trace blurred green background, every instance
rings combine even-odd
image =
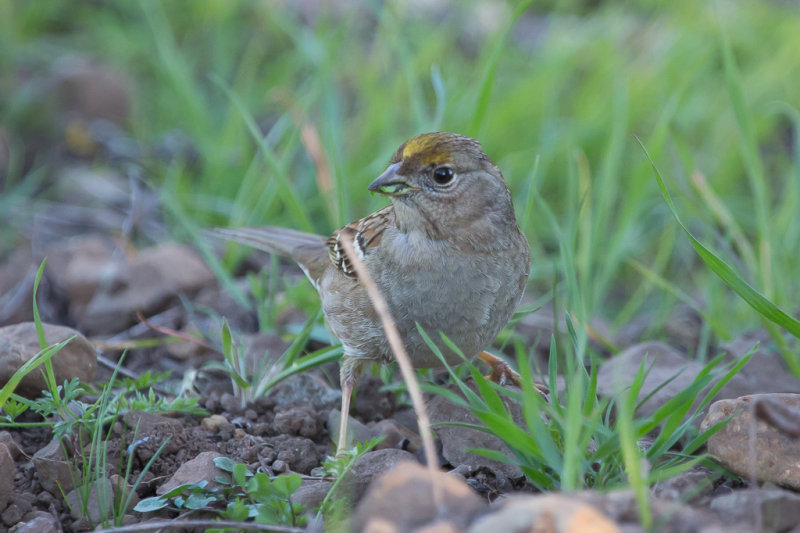
[[[544,1],[540,2],[311,0],[65,1],[4,0],[0,5],[0,208],[2,247],[12,246],[27,214],[10,210],[10,202],[34,205],[47,195],[62,166],[75,163],[131,169],[157,190],[173,237],[187,240],[203,227],[274,224],[327,233],[386,204],[386,199],[367,195],[366,186],[384,168],[394,150],[409,137],[425,131],[454,131],[477,138],[503,171],[514,196],[521,225],[532,246],[531,296],[564,295],[569,312],[579,320],[604,319],[609,340],[634,319],[645,321],[654,336],[672,319],[677,302],[686,304],[704,317],[699,351],[704,358],[709,339],[729,339],[760,325],[759,316],[712,274],[695,253],[666,206],[638,137],[662,172],[688,229],[788,313],[797,313],[800,296],[800,143],[797,136],[800,96],[800,9],[793,1]],[[76,82],[75,71],[92,74]]]

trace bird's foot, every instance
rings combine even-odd
[[[485,377],[489,380],[504,386],[510,383],[518,387],[521,387],[520,375],[505,361],[483,350],[477,358],[491,367],[491,373]],[[536,383],[535,387],[538,393],[542,395],[545,399],[549,399],[549,390],[545,385]]]

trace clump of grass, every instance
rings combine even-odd
[[[517,351],[521,380],[521,391],[501,387],[486,380],[474,365],[464,360],[477,389],[477,393],[442,360],[450,371],[460,395],[442,386],[428,385],[428,389],[471,411],[484,425],[462,425],[498,436],[509,448],[510,456],[496,450],[476,449],[471,451],[481,456],[518,466],[535,487],[543,491],[561,490],[572,491],[587,488],[606,490],[628,486],[633,488],[637,496],[643,525],[650,526],[648,488],[655,483],[677,475],[699,464],[716,468],[706,454],[696,454],[702,445],[725,424],[721,423],[700,433],[696,428],[696,422],[716,394],[752,357],[756,348],[735,363],[722,364],[724,355],[716,356],[703,367],[691,384],[650,415],[637,417],[635,410],[666,383],[640,400],[648,369],[646,359],[642,362],[632,383],[615,398],[597,397],[597,365],[593,360],[588,367],[577,365],[574,372],[567,374],[563,393],[559,393],[556,377],[559,358],[557,343],[552,342],[549,363],[549,387],[552,395],[549,403],[536,392],[528,357],[524,350]],[[504,398],[521,407],[523,420],[515,419]],[[443,335],[444,342],[457,353],[462,352]],[[426,336],[427,345],[441,356],[435,344]],[[694,408],[697,397],[704,392],[702,399]],[[642,443],[646,436],[650,442],[646,447]]]

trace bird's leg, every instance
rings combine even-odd
[[[342,379],[341,384],[342,399],[340,421],[339,434],[336,452],[337,457],[341,456],[346,447],[347,437],[347,431],[350,403],[353,389],[355,385],[354,381]]]
[[[501,385],[511,383],[519,387],[521,386],[520,377],[518,373],[512,369],[508,363],[486,351],[483,351],[478,354],[478,359],[491,367],[491,373],[486,378]],[[542,384],[537,384],[534,385],[536,389],[542,396],[547,397],[549,393],[549,389]]]
[[[347,446],[347,430],[351,398],[357,381],[364,367],[364,359],[346,356],[342,359],[340,371],[340,383],[342,394],[339,434],[336,453],[337,457],[341,455]]]

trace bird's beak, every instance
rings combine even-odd
[[[402,162],[398,162],[391,165],[376,179],[369,185],[368,190],[390,196],[398,196],[406,194],[416,189],[410,185],[404,177],[397,174]]]

